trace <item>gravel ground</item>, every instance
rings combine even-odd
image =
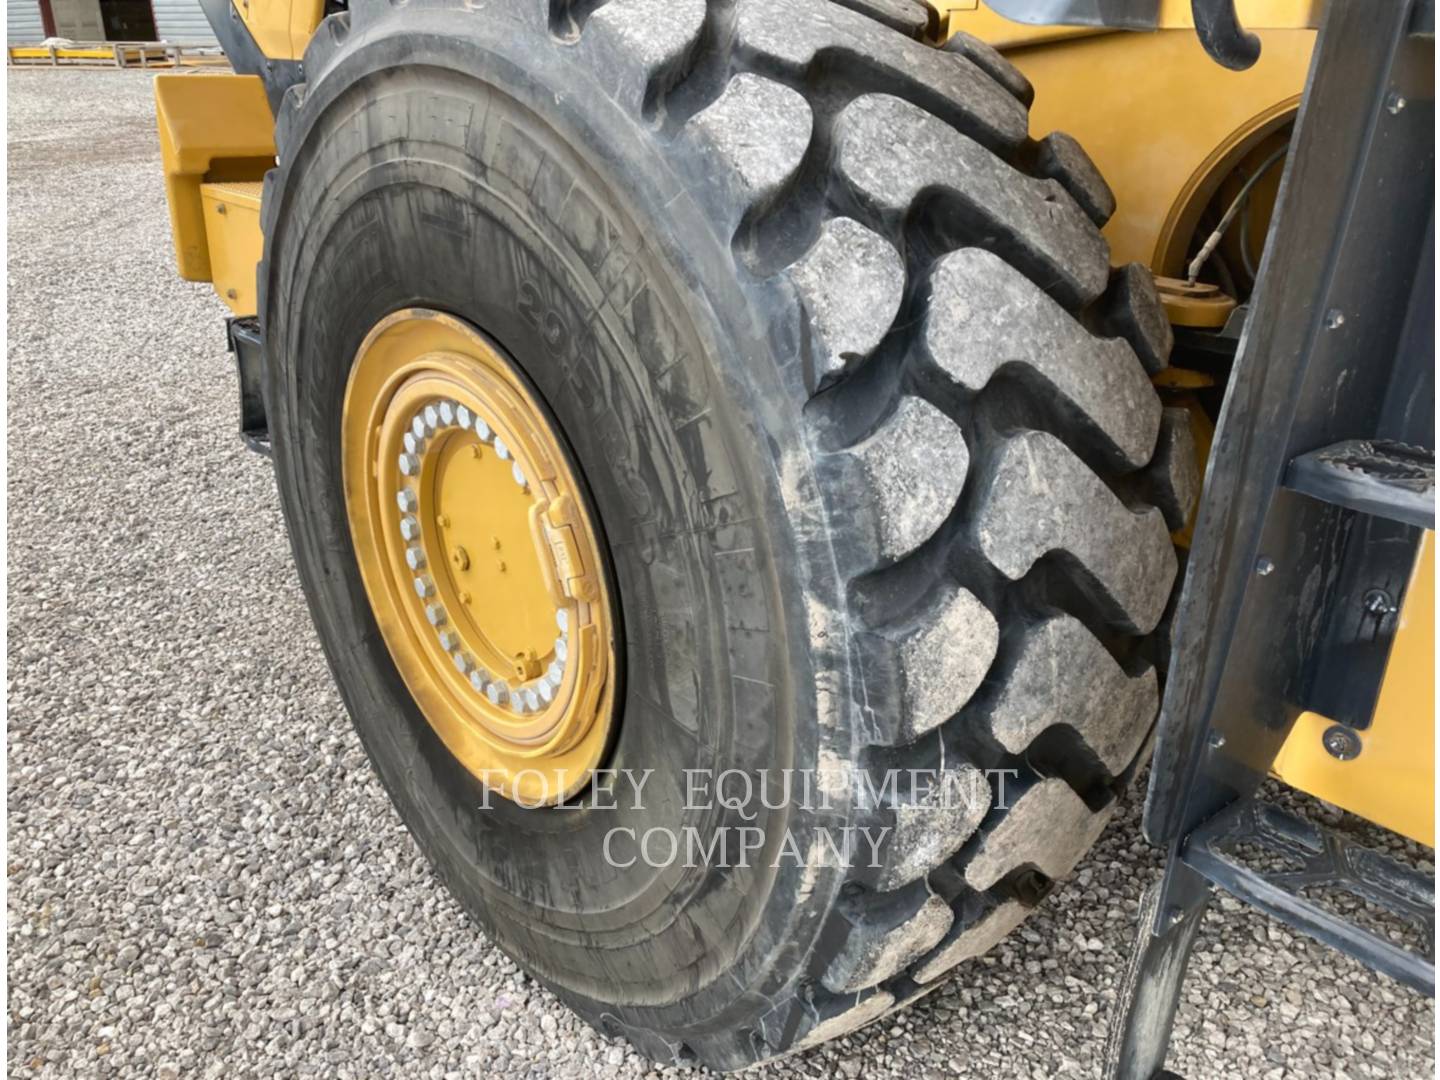
[[[591,1031],[487,942],[433,878],[372,775],[329,679],[293,573],[268,463],[241,448],[218,299],[174,274],[147,75],[112,71],[10,71],[8,969],[10,1075],[658,1076],[629,1046]],[[1072,879],[1021,932],[924,1003],[857,1036],[761,1072],[771,1076],[1006,1077],[1095,1076],[1141,888],[1156,875],[1160,857],[1138,839],[1138,809],[1131,805]],[[1205,925],[1176,1027],[1171,1065],[1187,1077],[1416,1077],[1433,1074],[1431,1003],[1226,901]]]

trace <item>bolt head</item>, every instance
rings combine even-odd
[[[528,482],[523,471],[518,462],[512,465],[512,476],[518,486],[524,489],[528,488]]]
[[[1262,556],[1256,561],[1255,571],[1258,576],[1268,576],[1274,572],[1275,568],[1275,564],[1270,558]]]
[[[568,654],[568,641],[564,636],[556,639],[554,650],[558,663],[563,665],[567,658]]]
[[[418,498],[413,490],[406,488],[397,492],[397,504],[400,510],[404,513],[413,513],[418,507]]]
[[[1211,731],[1207,738],[1207,745],[1212,749],[1217,750],[1223,748],[1226,744],[1226,740],[1223,734],[1217,731]]]
[[[1362,743],[1358,734],[1353,729],[1336,723],[1326,730],[1322,737],[1322,744],[1330,755],[1340,761],[1348,761],[1358,757],[1362,749]]]
[[[501,704],[501,697],[502,689],[501,684],[491,683],[485,688],[485,693],[490,702],[495,705]]]
[[[440,632],[438,638],[442,649],[447,652],[452,652],[459,646],[459,638],[454,632],[447,629]]]
[[[412,477],[418,474],[420,470],[420,464],[418,456],[407,452],[399,455],[398,462],[399,470],[403,475]]]
[[[426,427],[431,431],[438,429],[441,425],[441,418],[437,407],[432,404],[425,407],[422,414]]]
[[[568,634],[569,625],[568,610],[562,608],[557,610],[556,615],[556,621],[557,625],[562,632]]]
[[[411,455],[418,456],[423,454],[425,447],[425,440],[415,435],[413,431],[407,431],[404,435],[402,440],[405,447],[406,452]]]
[[[526,689],[523,694],[524,700],[528,708],[532,711],[538,710],[541,704],[539,696],[535,689]]]
[[[412,571],[417,571],[423,568],[426,564],[425,556],[423,549],[417,546],[407,548],[405,556],[407,564]]]
[[[418,539],[420,535],[421,531],[420,525],[417,518],[411,515],[407,515],[401,518],[399,525],[399,530],[403,538],[408,541]]]
[[[1334,330],[1344,325],[1346,320],[1343,312],[1338,309],[1330,309],[1326,314],[1324,318],[1324,324],[1327,330]]]
[[[497,455],[501,460],[510,460],[510,450],[503,440],[497,437],[494,441],[494,448]]]
[[[446,613],[443,605],[437,603],[433,603],[426,606],[425,612],[427,620],[433,626],[437,627],[445,623],[446,619]]]
[[[432,595],[434,591],[433,581],[427,575],[422,575],[414,578],[413,584],[418,597],[425,599]]]
[[[429,433],[426,427],[423,414],[418,414],[412,419],[411,430],[418,438],[425,438]]]
[[[446,426],[450,426],[454,424],[456,419],[456,407],[454,402],[446,400],[439,403],[437,410],[441,423]]]
[[[473,666],[473,662],[467,654],[461,652],[457,652],[452,655],[452,660],[457,671],[463,675],[467,675]]]
[[[483,442],[491,442],[493,433],[487,422],[477,415],[473,419],[473,426],[476,436]]]
[[[1392,115],[1397,115],[1405,108],[1408,103],[1406,98],[1397,92],[1392,92],[1387,96],[1386,103],[1386,109]]]
[[[1363,609],[1370,615],[1380,617],[1395,613],[1398,609],[1388,593],[1382,589],[1373,589],[1366,593],[1363,599]]]
[[[473,415],[469,409],[462,405],[458,405],[455,410],[456,422],[461,429],[470,429],[474,419]]]

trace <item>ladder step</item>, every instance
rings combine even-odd
[[[1435,469],[1433,451],[1389,440],[1356,440],[1340,442],[1296,457],[1289,464],[1283,486],[1319,500],[1378,517],[1433,529],[1435,518]]]
[[[1181,859],[1202,876],[1234,896],[1315,939],[1346,953],[1428,996],[1435,993],[1434,942],[1434,871],[1401,863],[1387,855],[1358,845],[1342,834],[1297,817],[1271,804],[1247,799],[1237,801],[1193,831],[1182,846]],[[1393,925],[1375,929],[1368,913],[1362,922],[1357,916],[1356,901],[1368,912],[1387,912]],[[1338,894],[1347,894],[1352,903],[1333,906]]]

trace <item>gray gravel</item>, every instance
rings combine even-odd
[[[656,1076],[628,1046],[590,1031],[487,942],[432,877],[368,768],[328,677],[293,573],[268,463],[242,450],[220,322],[225,311],[207,287],[179,282],[173,269],[147,76],[137,72],[10,71],[8,1023],[10,1075]],[[921,1005],[859,1035],[765,1071],[766,1075],[1029,1077],[1096,1076],[1120,961],[1129,949],[1138,896],[1160,859],[1140,841],[1135,807],[1120,815],[1076,875],[1020,933]],[[1433,1074],[1432,1004],[1229,902],[1206,923],[1179,1017],[1171,1065],[1189,1077],[1416,1077]]]

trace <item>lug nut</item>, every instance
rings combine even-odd
[[[492,683],[485,689],[486,696],[492,704],[497,705],[501,704],[501,698],[502,688],[500,684]]]
[[[407,431],[404,435],[402,441],[408,454],[418,456],[424,453],[424,440],[416,436],[413,431]]]
[[[419,539],[421,530],[417,517],[407,515],[401,518],[399,525],[399,529],[402,536],[406,541]]]
[[[407,564],[412,571],[417,571],[422,569],[426,564],[423,549],[417,546],[407,548],[405,556]]]
[[[472,668],[473,665],[471,660],[467,654],[460,652],[455,652],[452,657],[454,665],[458,672],[463,675],[467,675]]]
[[[468,408],[462,405],[458,405],[455,411],[457,424],[462,429],[469,429],[472,425],[473,419],[473,415]]]
[[[419,471],[419,461],[418,457],[410,453],[402,453],[398,459],[398,466],[401,473],[407,476],[415,476]]]
[[[437,430],[440,425],[440,418],[438,410],[434,404],[425,407],[423,411],[423,415],[426,427],[431,431]]]
[[[423,415],[418,414],[412,419],[411,430],[418,438],[425,438],[428,434],[424,420]]]
[[[447,653],[452,652],[459,646],[459,638],[453,631],[447,630],[442,630],[438,636],[439,641],[442,648]]]
[[[422,575],[414,578],[414,587],[417,594],[421,599],[427,598],[433,594],[434,588],[432,580],[428,576]]]
[[[454,424],[456,419],[455,404],[447,399],[439,403],[438,409],[437,409],[440,421],[446,426],[450,426]]]
[[[486,692],[487,686],[487,680],[485,675],[481,670],[477,669],[470,673],[469,680],[472,687],[477,693],[482,693]]]
[[[439,603],[427,605],[425,613],[427,619],[431,625],[437,627],[446,622],[446,613],[444,607]]]
[[[397,491],[397,504],[400,510],[405,513],[411,513],[418,508],[418,499],[414,492],[408,488]]]

